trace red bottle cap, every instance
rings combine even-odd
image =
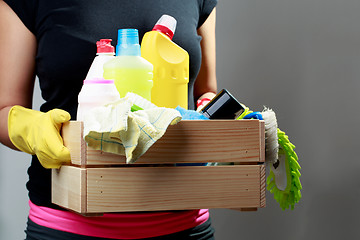
[[[96,42],[97,48],[97,53],[115,53],[115,48],[111,44],[112,39],[99,39],[101,40]]]

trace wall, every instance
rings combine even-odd
[[[267,191],[267,207],[254,213],[246,213],[227,210],[212,210],[213,221],[217,231],[217,239],[286,239],[351,239],[360,239],[360,233],[356,228],[359,222],[360,179],[359,175],[360,165],[358,154],[360,129],[358,125],[360,118],[359,110],[360,70],[360,5],[360,1],[308,0],[303,1],[287,0],[244,0],[240,1],[220,1],[218,6],[217,23],[217,72],[219,88],[228,88],[236,98],[254,110],[263,110],[263,104],[271,108],[277,113],[279,127],[288,134],[291,142],[295,144],[301,167],[301,181],[303,186],[302,199],[293,211],[282,211]]]
[[[360,233],[355,229],[359,226],[360,179],[359,175],[360,163],[358,155],[360,129],[358,125],[360,118],[358,109],[360,82],[360,2],[355,0],[305,0],[301,1],[289,0],[228,0],[219,2],[217,20],[217,71],[219,90],[226,88],[239,100],[254,110],[262,110],[264,105],[272,108],[277,114],[279,127],[289,135],[291,142],[295,144],[301,167],[303,191],[303,197],[293,210],[282,211],[269,192],[267,192],[267,207],[256,212],[240,212],[224,209],[211,211],[217,239],[275,239],[279,240],[292,239],[360,239]],[[25,190],[26,170],[29,161],[25,154],[12,151],[0,146],[0,239],[23,239],[26,220],[27,202],[27,194]],[[37,91],[35,101],[37,106],[41,101]]]

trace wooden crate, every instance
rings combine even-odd
[[[111,212],[153,211],[210,208],[255,209],[265,207],[265,173],[264,158],[265,150],[264,122],[257,120],[213,120],[209,121],[193,120],[183,120],[177,124],[169,127],[164,136],[160,139],[141,157],[133,164],[125,164],[125,157],[88,148],[83,138],[83,122],[72,121],[64,125],[62,131],[65,146],[70,149],[72,165],[62,166],[60,170],[52,170],[52,199],[53,203],[82,214],[91,214]],[[207,163],[210,162],[234,163],[234,165],[208,166],[176,166],[175,163]]]

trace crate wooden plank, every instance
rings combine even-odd
[[[71,157],[71,160],[72,164],[79,165],[85,165],[86,163],[86,152],[87,146],[85,141],[83,137],[83,122],[75,121],[69,121],[71,122],[66,122],[63,126],[61,130],[61,134],[64,142],[64,145],[69,149]]]
[[[52,169],[52,202],[65,208],[70,209],[79,213],[86,213],[87,209],[86,207],[87,199],[86,169],[76,167],[72,166],[62,166],[60,170],[56,169]]]
[[[265,162],[265,122],[263,121],[259,121],[259,129],[260,141],[259,152],[260,150],[259,157],[259,162]]]
[[[205,208],[256,208],[264,206],[265,190],[261,182],[265,173],[263,165],[236,165],[232,166],[200,167],[149,167],[87,168],[87,213],[110,212],[145,211],[177,210]]]
[[[250,163],[263,162],[264,148],[263,137],[264,139],[264,122],[256,120],[243,120],[239,121],[229,120],[213,120],[209,121],[199,120],[183,120],[177,124],[169,127],[163,137],[156,142],[142,157],[137,160],[136,164],[142,164],[146,163],[153,164],[180,163],[215,162],[237,162]],[[76,134],[83,132],[83,128],[82,123],[73,121],[63,126],[62,135],[64,139],[64,143],[70,150],[73,165],[104,165],[125,164],[125,157],[114,154],[102,152],[88,148],[80,153],[80,146],[86,146],[82,137],[74,136]]]
[[[265,165],[263,164],[261,165],[260,166],[260,208],[262,208],[266,207],[266,195],[265,197],[266,189],[266,172]]]

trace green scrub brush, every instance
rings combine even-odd
[[[298,158],[294,150],[295,146],[289,141],[288,137],[284,132],[277,128],[278,136],[279,150],[278,159],[275,163],[270,165],[270,171],[269,175],[267,179],[267,189],[274,195],[274,199],[279,203],[281,208],[284,210],[290,207],[293,209],[296,202],[297,204],[301,198],[301,192],[302,186],[299,179],[301,175],[299,171],[301,168],[298,162]]]
[[[293,209],[296,202],[297,204],[301,198],[301,191],[302,187],[299,179],[301,175],[299,171],[301,168],[298,162],[298,158],[294,150],[295,146],[290,142],[287,135],[278,128],[276,116],[273,110],[266,108],[260,113],[258,112],[253,113],[249,108],[245,107],[245,112],[237,119],[245,119],[252,118],[263,119],[265,123],[265,162],[270,165],[270,172],[267,181],[267,189],[274,195],[274,199],[279,203],[281,208],[284,210],[290,207]]]

